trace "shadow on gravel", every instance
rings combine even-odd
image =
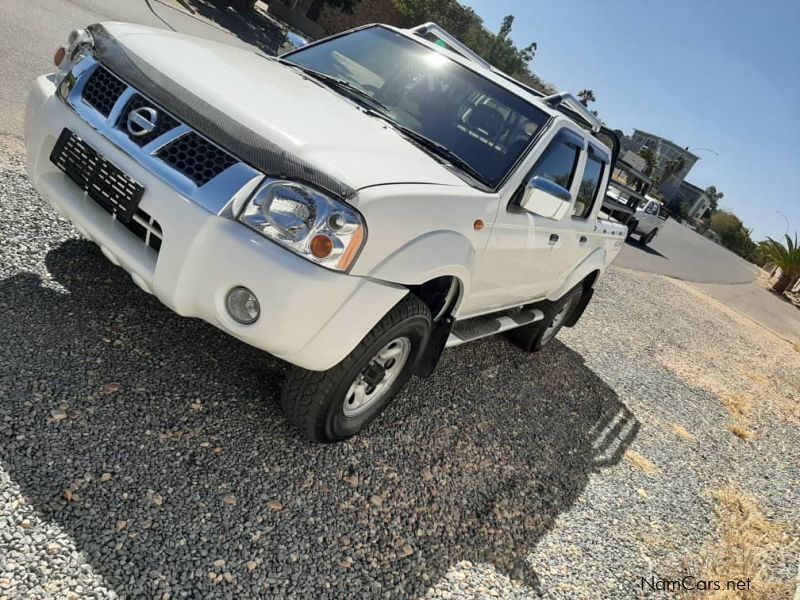
[[[412,381],[403,396],[361,437],[343,444],[323,446],[307,443],[288,425],[276,406],[284,365],[202,323],[178,317],[137,289],[121,270],[110,265],[92,243],[70,239],[48,253],[45,263],[52,280],[25,273],[0,282],[0,457],[4,468],[42,518],[62,526],[107,585],[128,596],[244,596],[339,597],[409,596],[421,594],[462,560],[488,564],[526,584],[537,588],[536,566],[525,559],[561,512],[576,502],[592,473],[617,462],[637,434],[639,422],[573,350],[560,343],[537,355],[523,354],[501,338],[448,351],[433,378]],[[68,418],[56,422],[50,412],[63,403]],[[230,572],[231,583],[208,575]]]

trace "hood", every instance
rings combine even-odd
[[[91,31],[103,31],[105,49],[98,52],[99,59],[129,82],[202,133],[262,171],[272,167],[271,175],[292,175],[276,159],[295,163],[294,173],[322,172],[316,179],[330,178],[341,184],[338,188],[355,190],[370,186],[394,183],[419,183],[464,186],[461,179],[379,119],[366,115],[357,105],[294,69],[249,50],[159,29],[121,23],[104,23]],[[271,151],[273,161],[266,164],[252,159]],[[104,53],[109,56],[125,56],[111,64],[104,60]],[[193,113],[207,113],[204,119],[194,119]],[[139,84],[144,76],[150,85],[144,89]],[[119,72],[119,64],[129,65]]]

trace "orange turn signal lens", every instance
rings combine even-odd
[[[336,267],[343,271],[347,271],[357,256],[362,244],[364,237],[364,228],[360,226],[355,232],[348,246],[342,255]]]
[[[333,250],[334,245],[332,240],[326,235],[319,234],[313,237],[310,244],[310,249],[313,256],[318,259],[323,259],[328,257]]]
[[[61,45],[55,52],[53,60],[56,67],[60,67],[64,60],[66,56],[66,48]]]

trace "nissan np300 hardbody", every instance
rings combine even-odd
[[[386,407],[412,374],[430,375],[443,348],[508,330],[519,345],[532,352],[548,344],[562,326],[574,325],[592,296],[594,286],[625,240],[625,226],[597,218],[618,143],[603,143],[600,123],[567,93],[544,97],[492,68],[433,24],[409,31],[375,24],[327,38],[277,58],[181,34],[122,23],[105,23],[74,31],[55,55],[56,72],[37,79],[28,99],[26,121],[29,177],[41,195],[141,287],[180,315],[197,317],[292,364],[282,390],[282,404],[289,418],[312,440],[337,441],[357,433]]]

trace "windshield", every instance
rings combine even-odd
[[[369,107],[401,127],[436,143],[425,148],[447,160],[460,171],[473,175],[492,188],[501,182],[537,132],[548,120],[548,115],[523,99],[424,45],[383,27],[370,27],[304,48],[283,57],[284,61],[343,81],[369,96]],[[331,86],[342,94],[348,93],[348,86]]]

